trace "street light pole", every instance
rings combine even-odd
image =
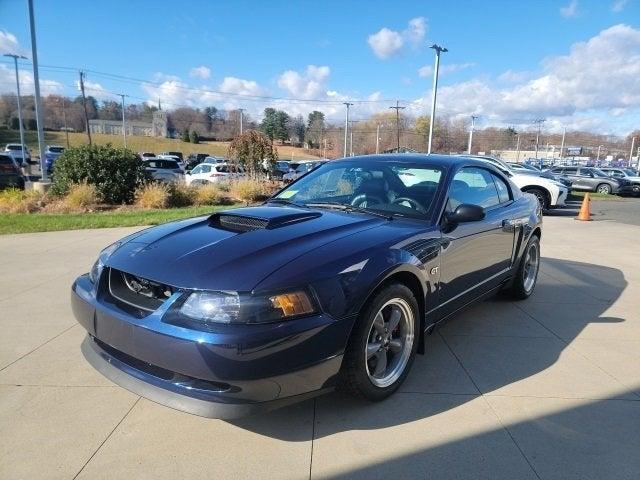
[[[600,153],[602,146],[603,145],[599,145],[597,151],[596,165],[597,167],[599,163]]]
[[[468,148],[468,154],[471,154],[473,136],[475,124],[475,120],[479,117],[472,115],[471,118],[471,125],[469,137]]]
[[[448,51],[449,50],[436,44],[433,44],[430,48],[434,49],[436,53],[433,83],[432,104],[431,115],[431,119],[429,129],[429,134],[427,154],[431,154],[432,148],[433,129],[434,127],[436,106],[437,88],[440,54]]]
[[[379,154],[379,141],[380,139],[379,134],[380,128],[380,124],[377,125],[376,134],[376,154]]]
[[[240,116],[240,135],[244,134],[243,133],[243,114],[244,110],[243,108],[239,108]]]
[[[544,121],[545,123],[545,119],[535,119],[533,123],[538,125],[535,142],[535,158],[538,159],[539,141],[539,139],[541,131],[541,126]],[[540,164],[542,164],[542,161],[540,161]]]
[[[127,95],[123,94],[119,94],[117,95],[121,96],[122,102],[122,124],[123,138],[124,148],[128,147],[127,146],[126,139],[126,132],[125,111],[125,100],[124,100]]]
[[[517,137],[516,155],[516,162],[519,163],[520,147],[520,134],[518,134]]]
[[[629,158],[629,167],[631,167],[631,165],[633,154],[635,143],[636,137],[632,137],[632,141],[631,146]]]
[[[7,57],[12,57],[14,60],[17,94],[17,104],[18,112],[19,128],[20,138],[22,153],[22,160],[24,164],[26,161],[26,146],[24,140],[24,134],[22,116],[21,99],[19,78],[18,67],[18,59],[26,59],[26,57],[18,55],[12,54],[3,54]]]
[[[349,107],[354,104],[353,103],[345,102],[342,103],[346,106],[345,128],[344,136],[344,140],[343,157],[347,157],[347,141],[348,135],[349,113]]]
[[[43,115],[40,93],[39,76],[36,39],[34,15],[33,0],[28,0],[28,4],[30,27],[33,71],[34,83],[35,105],[39,149],[40,153],[41,179],[45,182],[47,179],[47,175],[44,152],[45,148],[44,144]]]
[[[565,141],[566,131],[566,127],[564,127],[563,130],[561,145],[560,152],[559,157],[560,155],[560,160],[562,160],[563,156]]]

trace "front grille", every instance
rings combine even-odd
[[[175,290],[173,287],[136,276],[116,269],[110,268],[108,274],[108,289],[112,298],[122,306],[128,310],[132,307],[137,310],[138,316],[143,316],[154,311],[158,308],[172,295]]]
[[[268,220],[258,218],[233,215],[223,215],[218,215],[216,220],[219,226],[224,229],[236,232],[243,232],[263,229],[267,228]]]

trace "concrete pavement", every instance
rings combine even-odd
[[[160,406],[111,384],[86,364],[78,349],[84,332],[74,323],[68,300],[72,278],[89,269],[100,248],[136,229],[111,229],[0,236],[0,472],[0,479],[143,478],[286,478],[456,478],[491,479],[640,478],[640,256],[635,254],[640,227],[612,222],[577,222],[567,217],[546,217],[542,242],[544,260],[536,293],[526,302],[513,302],[495,298],[463,312],[427,339],[427,355],[419,356],[401,391],[383,403],[367,404],[336,393],[268,414],[231,423],[192,416]]]

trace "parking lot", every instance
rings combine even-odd
[[[518,303],[496,298],[467,310],[428,337],[425,356],[418,356],[410,375],[397,394],[379,404],[367,404],[336,393],[261,416],[230,423],[196,417],[160,406],[112,384],[86,364],[79,350],[84,331],[76,325],[69,307],[69,286],[75,277],[89,268],[101,248],[135,229],[85,230],[0,237],[0,326],[0,479],[41,478],[292,478],[488,478],[493,479],[640,478],[640,257],[637,252],[640,226],[620,212],[626,209],[638,219],[638,201],[621,207],[618,202],[593,202],[596,222],[574,222],[575,205],[545,218],[542,245],[544,257],[537,290],[529,300]]]

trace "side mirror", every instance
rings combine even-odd
[[[187,170],[186,169],[185,174],[190,175],[191,175],[191,170]]]
[[[454,212],[447,215],[447,221],[451,224],[480,221],[485,218],[485,209],[481,206],[470,204],[460,204],[454,211]]]

